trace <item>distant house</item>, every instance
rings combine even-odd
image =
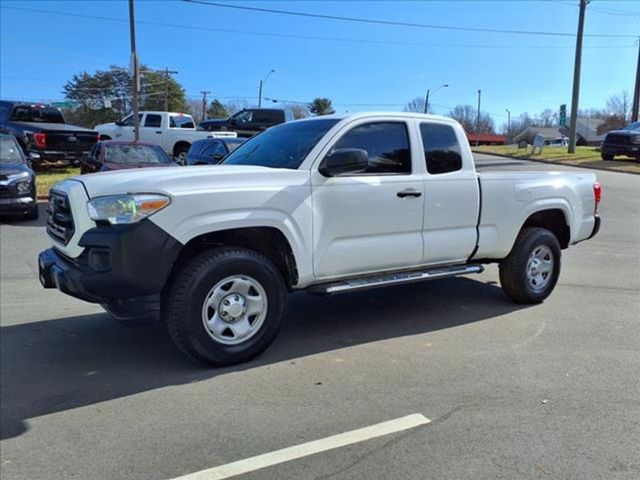
[[[597,133],[597,128],[605,122],[601,119],[578,118],[576,129],[576,144],[580,146],[590,145],[591,146],[598,146],[605,136]],[[528,127],[518,134],[514,136],[513,143],[519,143],[525,140],[528,144],[532,144],[534,138],[537,134],[541,134],[547,142],[554,139],[568,137],[569,133],[569,126],[563,126],[561,127]]]
[[[554,127],[528,127],[518,134],[514,136],[513,143],[519,143],[523,141],[527,141],[527,144],[532,144],[535,136],[539,134],[543,136],[547,142],[557,138],[561,138],[567,136],[561,132],[561,127],[558,128]]]
[[[504,145],[506,140],[506,136],[502,135],[490,134],[478,134],[467,132],[465,132],[469,142],[472,146],[479,145]]]
[[[605,135],[597,133],[598,128],[606,121],[602,119],[578,118],[576,126],[576,133],[577,137],[576,144],[580,146],[590,145],[591,146],[599,146]],[[569,132],[569,126],[565,127],[561,127],[561,130],[566,134],[563,136],[568,136]]]

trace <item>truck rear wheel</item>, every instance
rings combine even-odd
[[[505,293],[517,303],[531,304],[540,303],[550,295],[558,280],[561,264],[561,249],[557,239],[553,233],[543,228],[529,227],[521,230],[510,253],[500,264],[499,270],[500,282]]]
[[[163,315],[172,340],[181,351],[194,360],[214,366],[229,365],[247,361],[261,353],[268,347],[275,337],[286,309],[286,288],[281,274],[269,259],[249,249],[230,247],[224,247],[199,254],[184,266],[178,273],[163,300]]]
[[[614,155],[612,154],[608,154],[602,153],[601,156],[602,160],[606,161],[610,161],[614,159]]]

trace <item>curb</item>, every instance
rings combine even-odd
[[[520,160],[541,163],[552,165],[556,165],[595,170],[625,174],[640,175],[640,172],[633,172],[617,170],[596,166],[589,166],[568,164],[558,161],[545,160],[528,157],[518,157],[502,154],[490,152],[475,150],[472,149],[472,152],[487,155],[510,159],[513,160]]]

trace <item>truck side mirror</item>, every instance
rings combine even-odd
[[[369,165],[369,160],[367,151],[362,149],[350,148],[336,149],[325,157],[318,168],[319,173],[326,177],[330,177],[351,175],[365,172]]]
[[[116,126],[119,126],[120,127],[124,125],[124,124],[121,120],[117,120],[119,121],[114,122]]]

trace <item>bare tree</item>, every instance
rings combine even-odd
[[[470,105],[457,105],[454,109],[450,111],[449,116],[459,122],[468,133],[487,133],[491,134],[495,132],[495,124],[492,118],[488,114],[480,112],[480,117],[478,122],[478,113],[476,108]]]
[[[295,103],[288,103],[283,105],[283,109],[290,111],[294,119],[299,119],[308,117],[310,114],[308,109],[305,104]]]
[[[245,99],[236,99],[228,102],[224,105],[226,110],[230,116],[243,109],[248,108],[249,104]]]
[[[632,103],[629,91],[625,90],[620,93],[609,97],[606,102],[606,112],[611,116],[623,118],[625,122],[630,122],[631,114],[631,105]]]
[[[543,110],[540,114],[536,123],[541,127],[553,127],[556,123],[556,114],[552,110],[547,108]]]
[[[425,104],[425,100],[423,97],[417,96],[405,104],[403,111],[407,112],[411,112],[424,113]]]

